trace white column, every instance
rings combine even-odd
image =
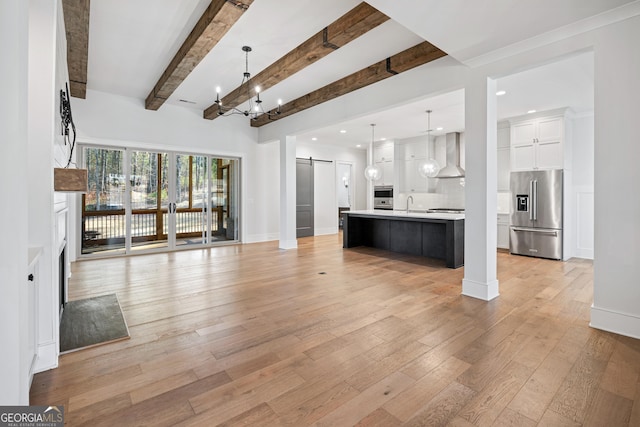
[[[465,89],[465,158],[466,162],[465,195],[465,274],[462,285],[462,294],[484,300],[491,300],[499,295],[499,290],[496,272],[497,230],[497,154],[496,82],[480,74],[471,73]]]
[[[637,40],[640,36],[640,17],[622,22],[598,38],[594,57],[595,63],[595,135],[594,147],[595,169],[594,174],[595,218],[594,241],[594,287],[590,326],[640,339],[640,200],[638,189],[640,181],[639,154],[640,128],[637,121],[640,116],[640,80],[640,51],[631,43],[620,42],[624,40]]]
[[[0,405],[28,405],[29,387],[27,376],[30,360],[26,360],[27,348],[27,278],[28,222],[26,213],[28,209],[28,173],[37,173],[28,170],[27,155],[27,105],[28,23],[28,2],[21,0],[1,0],[0,5],[0,54],[3,59],[0,63],[0,91],[4,100],[0,104],[0,199],[5,204],[0,211],[0,233],[2,240],[0,247],[0,340],[2,347],[0,354]]]
[[[293,249],[297,248],[296,232],[296,136],[285,136],[280,139],[280,232],[279,249]]]

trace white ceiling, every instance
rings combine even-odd
[[[390,16],[391,20],[343,47],[261,94],[266,109],[275,107],[278,97],[287,102],[414,45],[426,39],[465,64],[498,49],[506,49],[542,32],[559,28],[638,0],[525,0],[515,3],[511,0],[486,0],[479,3],[466,0],[368,0],[370,4]],[[171,59],[208,5],[211,0],[92,0],[91,5],[87,88],[145,100]],[[249,70],[253,76],[358,4],[359,0],[254,0],[253,4],[173,94],[167,103],[202,111],[214,102],[216,85],[221,87],[223,96],[240,84],[244,70],[243,44],[253,47],[249,60]],[[592,109],[593,103],[593,61],[590,53],[500,79],[497,86],[509,92],[498,100],[498,117],[503,118],[521,114],[532,108],[539,110],[568,106],[580,111]],[[371,138],[371,123],[376,123],[376,138],[404,138],[421,134],[427,129],[425,109],[433,109],[432,128],[444,126],[443,132],[464,130],[464,93],[458,91],[300,135],[298,140],[309,140],[315,136],[319,142],[345,145],[366,144]],[[336,133],[341,128],[347,129],[347,134]]]

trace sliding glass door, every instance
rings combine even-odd
[[[172,216],[175,220],[175,228],[176,246],[199,245],[207,244],[210,227],[210,220],[206,203],[208,188],[210,184],[210,178],[207,167],[207,156],[176,155],[176,179],[175,212]]]
[[[129,156],[129,175],[128,184],[129,206],[127,210],[127,221],[130,238],[127,247],[128,252],[149,249],[167,249],[169,246],[168,231],[169,183],[168,179],[169,165],[169,155],[164,153],[141,151],[130,151]]]
[[[170,250],[178,248],[193,247],[238,240],[238,184],[239,160],[235,159],[182,153],[166,153],[149,151],[84,147],[82,153],[90,178],[90,192],[83,197],[82,212],[82,254],[107,253],[132,253]]]
[[[120,149],[84,148],[83,153],[84,163],[88,171],[88,192],[82,195],[82,211],[80,228],[81,244],[81,254],[87,254],[97,252],[124,253],[126,240],[125,201],[125,187],[126,175],[124,170],[125,151]]]

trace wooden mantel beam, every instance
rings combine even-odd
[[[260,86],[263,91],[282,81],[308,66],[388,20],[389,17],[363,2],[292,50],[245,83],[232,91],[221,100],[223,106],[230,108],[236,107],[249,99],[250,88]],[[214,103],[204,111],[204,118],[212,120],[218,117],[218,105]]]
[[[264,113],[251,121],[251,126],[259,127],[346,94],[374,83],[432,61],[447,55],[445,52],[425,41],[415,46],[383,60],[292,101],[282,105],[280,109],[281,113],[275,116],[277,108],[270,111],[272,117]]]
[[[89,22],[90,12],[90,0],[62,0],[63,12],[67,44],[67,62],[70,84],[70,96],[84,99],[86,95],[87,73],[88,51]]]
[[[249,7],[254,0],[212,0],[210,4],[172,60],[146,99],[145,108],[151,110],[158,110],[175,90],[228,31]]]

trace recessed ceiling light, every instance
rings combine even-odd
[[[436,130],[439,131],[443,130],[443,127],[437,127]]]
[[[340,133],[344,134],[344,133],[348,132],[347,131],[343,129],[339,131],[341,132]]]
[[[317,137],[312,137],[311,140],[313,141],[317,141]]]
[[[357,148],[361,148],[363,146],[361,144],[357,144],[356,146]]]
[[[530,109],[532,110],[528,110],[527,113],[530,114],[534,113],[537,111],[534,109]]]
[[[498,91],[496,93],[497,96],[502,96],[506,94],[506,91],[502,90]]]
[[[386,141],[386,138],[384,137],[380,139],[382,140],[380,141]]]

